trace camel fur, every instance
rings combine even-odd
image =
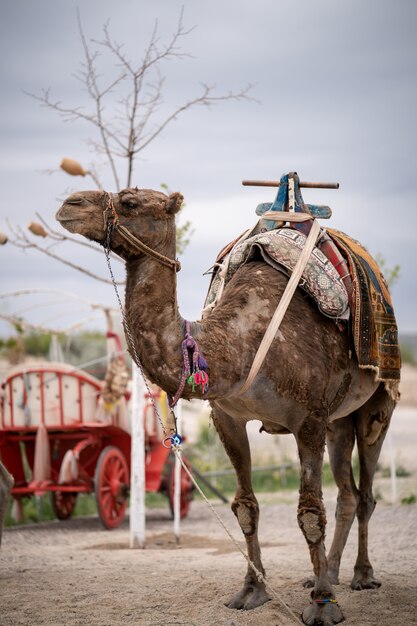
[[[258,419],[268,433],[292,433],[297,443],[301,469],[298,522],[307,543],[313,568],[311,602],[302,613],[305,624],[337,624],[344,618],[336,602],[320,603],[320,600],[334,600],[342,554],[355,514],[359,521],[358,554],[351,585],[356,590],[379,587],[368,554],[368,523],[375,506],[372,483],[380,450],[396,403],[370,370],[360,370],[346,331],[341,331],[334,321],[321,315],[315,305],[297,288],[278,333],[251,388],[244,394],[240,392],[268,324],[289,279],[265,263],[255,261],[242,266],[228,283],[216,308],[205,319],[191,323],[191,332],[209,364],[210,387],[206,397],[212,407],[213,421],[236,473],[237,488],[232,507],[247,543],[248,555],[258,570],[264,573],[258,539],[259,506],[251,484],[251,457],[246,425],[249,420]],[[139,252],[114,231],[111,238],[111,249],[125,260],[127,273],[125,309],[127,322],[146,376],[173,397],[178,388],[182,370],[181,345],[184,335],[184,323],[177,306],[175,271]],[[184,201],[180,193],[168,195],[155,191],[135,188],[113,194],[113,202],[122,225],[148,246],[171,259],[175,258],[175,216]],[[105,245],[106,236],[103,213],[108,197],[103,191],[83,191],[71,195],[58,211],[57,218],[66,229]],[[328,556],[324,545],[326,521],[321,482],[323,455],[327,438],[331,465],[339,491],[334,536]],[[254,609],[271,599],[265,587],[249,566],[241,590],[226,603],[229,608]],[[360,469],[359,486],[354,482],[351,459],[355,439],[358,445]],[[184,398],[199,397],[187,386],[183,394]]]
[[[11,489],[14,483],[13,478],[0,460],[0,545],[1,547],[2,533],[3,525],[6,514],[7,504]]]

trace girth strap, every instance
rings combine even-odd
[[[316,220],[313,220],[311,228],[304,247],[295,266],[292,274],[271,320],[262,340],[254,359],[248,376],[240,392],[245,393],[251,386],[258,372],[275,337],[284,316],[291,301],[318,237],[320,233],[320,226]],[[294,217],[295,213],[286,213],[287,221]]]

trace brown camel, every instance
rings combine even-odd
[[[13,478],[6,469],[0,460],[0,546],[1,544],[3,524],[6,514],[7,504],[10,492],[14,482]]]
[[[284,275],[262,262],[253,261],[241,267],[227,285],[220,301],[207,318],[191,323],[191,331],[209,365],[210,388],[205,397],[212,407],[215,426],[236,471],[237,489],[232,507],[246,540],[248,555],[257,568],[264,574],[258,539],[259,507],[252,488],[250,451],[246,428],[248,420],[259,419],[267,432],[277,434],[292,433],[297,441],[301,467],[298,522],[307,542],[313,567],[311,603],[302,613],[305,624],[336,624],[344,618],[335,598],[333,585],[337,584],[341,557],[355,514],[359,524],[359,547],[351,587],[357,590],[379,587],[368,556],[368,523],[375,506],[372,490],[372,482],[379,454],[395,404],[382,383],[376,382],[373,371],[359,369],[357,360],[350,350],[347,333],[343,332],[297,289],[275,339],[252,386],[242,395],[241,390],[267,326],[288,281]],[[184,321],[178,312],[175,268],[164,265],[158,259],[141,252],[116,229],[111,234],[111,249],[125,260],[127,272],[126,301],[126,320],[146,376],[173,397],[178,389],[182,371],[181,343],[184,338]],[[169,196],[153,190],[126,189],[115,195],[100,191],[85,191],[72,194],[58,211],[57,218],[66,229],[106,245],[106,210],[112,203],[122,226],[153,250],[170,259],[175,259],[175,217],[184,199],[178,192]],[[324,545],[326,518],[322,497],[321,475],[326,435],[332,468],[339,491],[335,535],[327,559]],[[248,566],[243,588],[226,603],[231,609],[254,609],[270,599],[265,586]],[[351,463],[355,438],[358,445],[360,465],[359,488],[355,484]],[[202,397],[187,385],[182,397]]]

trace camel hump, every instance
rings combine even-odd
[[[304,233],[291,228],[282,228],[264,232],[259,232],[236,243],[228,254],[224,256],[223,262],[217,270],[209,289],[204,308],[213,307],[220,299],[224,288],[238,269],[245,264],[255,260],[261,260],[278,270],[290,276],[305,245],[306,237]],[[313,298],[321,312],[327,316],[339,319],[349,319],[349,299],[344,283],[333,265],[319,249],[315,246],[303,272],[300,287]]]

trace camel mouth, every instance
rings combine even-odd
[[[74,222],[80,220],[82,217],[81,213],[83,205],[85,205],[85,199],[83,195],[79,193],[75,193],[66,198],[59,210],[58,210],[56,214],[56,218],[60,223],[64,223]]]
[[[95,205],[87,200],[79,194],[74,194],[65,200],[56,213],[55,218],[63,228],[71,233],[81,235],[98,242],[102,236],[102,222],[100,221],[101,211],[97,216],[97,220],[95,214]]]
[[[79,210],[76,209],[76,206],[80,206],[80,203],[71,202],[65,201],[59,209],[56,214],[56,220],[65,228],[71,230],[75,227],[75,225],[83,220],[83,215],[81,215]],[[71,228],[68,227],[71,226]]]
[[[67,202],[65,202],[56,213],[56,218],[60,223],[73,221],[77,219],[77,217],[72,214],[66,213],[66,208]]]
[[[77,218],[71,217],[66,217],[58,215],[58,212],[56,215],[56,219],[61,223],[68,222],[77,221]]]

